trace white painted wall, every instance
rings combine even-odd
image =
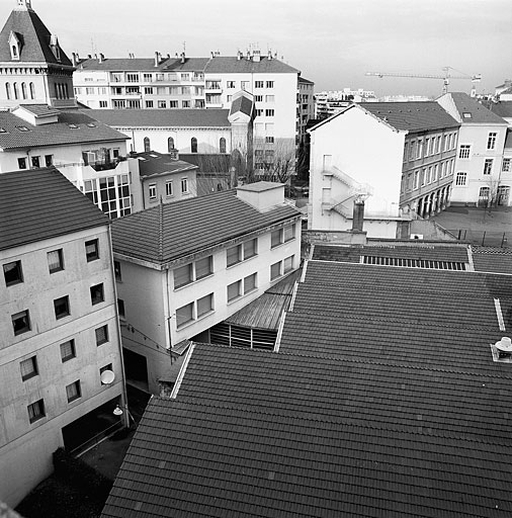
[[[405,134],[398,131],[356,106],[343,113],[335,116],[311,132],[310,189],[310,207],[308,227],[312,229],[335,230],[349,230],[353,223],[334,211],[325,209],[340,202],[350,196],[350,188],[333,176],[323,175],[324,171],[339,169],[361,184],[370,184],[374,193],[365,202],[365,218],[395,218],[399,216],[399,203],[403,148]],[[386,228],[385,235],[389,236],[390,230]],[[352,200],[348,204],[351,214]]]
[[[7,287],[2,274],[0,281],[0,407],[2,411],[0,422],[0,457],[10,477],[0,477],[0,499],[14,506],[38,483],[52,472],[51,455],[56,448],[63,445],[61,428],[105,402],[121,395],[123,391],[123,376],[120,355],[120,340],[117,323],[117,314],[108,227],[105,226],[0,252],[0,264],[22,260],[23,282]],[[11,315],[29,309],[31,330],[16,337],[13,332]],[[48,270],[47,252],[62,248],[64,259],[64,270],[50,274]],[[38,375],[25,381],[21,380],[20,361],[35,355],[37,359]],[[66,295],[70,298],[70,315],[58,320],[55,318],[53,300]],[[46,417],[30,424],[27,405],[44,398]],[[99,238],[100,259],[86,262],[84,241]],[[117,381],[111,386],[101,385],[99,369],[110,362],[113,366]],[[61,358],[60,344],[70,339],[75,339],[76,357],[63,363]],[[66,386],[80,379],[82,396],[71,403],[67,403]],[[105,301],[95,305],[91,304],[90,287],[103,282]],[[109,341],[101,346],[96,346],[95,329],[108,324]]]

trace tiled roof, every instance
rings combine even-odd
[[[407,130],[410,132],[415,132],[433,130],[439,130],[445,128],[459,127],[459,123],[446,112],[437,102],[431,101],[424,102],[380,102],[364,103],[360,105],[365,110],[378,117],[390,125],[399,130]]]
[[[505,331],[500,330],[494,299],[500,299],[504,323],[509,334],[512,329],[512,277],[487,273],[373,266],[312,260],[307,265],[306,281],[299,284],[293,308],[286,316],[280,351],[304,354],[315,354],[363,360],[391,361],[402,364],[427,365],[434,368],[487,373],[499,372],[502,366],[492,362],[489,344],[498,341]]]
[[[237,57],[221,56],[213,58],[186,58],[183,64],[180,58],[164,58],[156,68],[154,59],[148,58],[133,58],[129,59],[117,58],[106,58],[100,63],[98,59],[84,59],[78,66],[78,70],[135,71],[160,71],[189,72],[220,73],[292,73],[297,74],[298,70],[277,59],[269,59],[263,56],[259,62],[248,60],[244,57],[240,61]]]
[[[455,106],[459,114],[460,120],[463,124],[489,123],[494,124],[507,124],[504,120],[494,112],[489,110],[483,105],[475,100],[465,93],[461,92],[454,92],[448,94],[452,99]]]
[[[362,262],[364,257],[374,257],[396,259],[407,259],[422,261],[432,261],[452,263],[469,263],[468,250],[467,245],[425,245],[413,243],[415,244],[397,244],[381,246],[375,245],[343,246],[321,245],[315,245],[313,252],[313,259],[343,262],[359,263]]]
[[[487,104],[487,108],[497,115],[501,117],[512,118],[512,101],[500,101],[496,103],[491,102]]]
[[[148,152],[132,153],[130,156],[138,159],[140,175],[144,177],[148,177],[154,175],[158,175],[164,173],[170,173],[183,172],[197,169],[197,166],[180,160],[171,159],[170,156],[157,152],[152,151]]]
[[[506,89],[501,92],[500,91],[500,95],[507,94],[512,94],[512,86]]]
[[[303,77],[299,76],[298,81],[299,83],[308,84],[314,85],[315,83],[314,82]]]
[[[240,112],[250,117],[252,114],[254,105],[253,101],[246,96],[242,95],[233,100],[231,106],[230,115],[236,114],[234,113]]]
[[[60,145],[70,145],[84,143],[90,143],[127,140],[125,135],[90,117],[77,111],[59,111],[58,122],[37,126],[33,126],[12,113],[0,111],[0,126],[4,131],[0,131],[0,149],[5,150],[33,147]],[[18,129],[24,127],[30,131],[25,131]]]
[[[288,310],[291,300],[294,287],[296,282],[301,274],[301,270],[297,270],[264,292],[259,298],[248,304],[243,308],[225,320],[226,323],[239,326],[261,329],[277,330],[284,311]]]
[[[75,187],[55,168],[17,171],[0,174],[0,249],[6,249],[76,232],[90,228],[107,225],[109,220],[96,206]]]
[[[474,267],[477,271],[500,273],[512,275],[512,250],[508,248],[472,247],[472,252]]]
[[[51,34],[37,14],[32,9],[23,9],[25,10],[14,9],[7,20],[0,34],[0,62],[25,63],[48,63],[57,66],[65,66],[72,67],[72,63],[61,48],[60,50],[60,62],[55,56],[50,47]],[[11,31],[17,34],[22,43],[19,60],[13,60],[10,51],[9,38]]]
[[[184,518],[242,516],[282,518],[351,516],[358,517],[406,516],[456,518],[465,517],[506,517],[512,512],[508,477],[511,465],[509,408],[512,403],[508,365],[502,365],[493,377],[422,365],[408,366],[387,363],[376,358],[366,361],[348,358],[327,358],[211,346],[195,344],[175,400],[152,398],[140,423],[102,513],[102,518],[179,516]]]
[[[219,245],[225,242],[299,216],[298,212],[293,207],[284,206],[262,213],[237,197],[235,189],[161,205],[115,220],[112,224],[113,248],[116,254],[161,264]]]
[[[35,115],[36,117],[41,115],[45,116],[54,115],[58,115],[60,112],[60,110],[53,108],[46,104],[20,104],[19,106]]]
[[[105,109],[92,109],[82,111],[110,126],[115,127],[188,127],[231,127],[228,118],[229,110],[225,109],[139,109],[127,110]]]

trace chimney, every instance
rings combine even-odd
[[[103,63],[103,62],[105,59],[105,57],[103,53],[99,53],[99,63]]]
[[[256,62],[260,62],[261,58],[261,54],[260,50],[254,50],[253,53],[253,61]]]
[[[260,181],[261,182],[252,183],[237,187],[237,197],[252,206],[260,212],[264,213],[277,207],[283,206],[284,202],[284,184],[272,182]]]
[[[237,51],[237,59],[238,61],[242,59],[242,53],[241,51]]]
[[[215,58],[215,54],[212,50],[211,52],[211,57],[212,59]]]
[[[181,55],[181,63],[184,64],[185,62],[185,52],[182,52]]]
[[[357,199],[354,201],[353,214],[352,232],[363,232],[364,214],[364,206],[365,204],[363,199]]]
[[[268,59],[271,60],[273,59],[272,52],[270,49],[268,52]]]
[[[96,54],[94,54],[94,59],[98,60],[98,55]]]
[[[157,67],[158,67],[160,58],[160,53],[157,51],[155,51],[155,57],[154,66]]]
[[[250,60],[251,59],[251,55],[249,50],[247,50],[247,60]]]
[[[72,63],[74,67],[76,67],[78,63],[78,56],[76,52],[72,52]]]
[[[90,54],[86,55],[88,56],[88,59],[92,59],[92,55]]]

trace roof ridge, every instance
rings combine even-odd
[[[162,200],[160,196],[159,211],[159,245],[158,256],[160,261],[163,261],[164,237],[164,206]]]

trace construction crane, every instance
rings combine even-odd
[[[460,74],[464,74],[451,67],[443,67],[444,75],[426,75],[416,74],[394,73],[366,72],[366,76],[376,76],[381,78],[386,77],[420,78],[429,79],[443,79],[443,94],[447,93],[450,82],[450,79],[470,79],[474,83],[481,81],[481,74],[476,74],[472,76],[466,74],[464,75],[451,75],[450,71],[452,70]]]

